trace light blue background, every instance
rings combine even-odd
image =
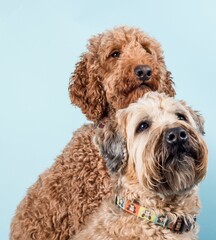
[[[216,230],[215,188],[216,178],[215,146],[216,96],[216,2],[212,0],[135,0],[131,1],[123,0],[96,1],[72,0],[36,0],[10,0],[4,1],[0,0],[0,7],[0,240],[8,239],[9,225],[12,217],[18,204],[24,196],[29,186],[35,182],[39,174],[49,167],[70,139],[74,131],[83,124],[87,122],[80,110],[70,105],[67,89],[70,75],[80,55],[85,49],[86,43],[90,36],[119,25],[126,25],[139,27],[157,39],[161,44],[165,54],[165,60],[168,68],[172,73],[176,86],[177,98],[186,100],[189,105],[201,111],[206,121],[206,138],[209,148],[209,168],[207,177],[201,185],[200,192],[203,207],[199,219],[201,240],[215,240]]]

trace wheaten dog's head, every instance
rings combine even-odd
[[[155,91],[164,92],[172,97],[175,93],[172,84],[170,73],[166,68],[161,48],[158,42],[143,32],[135,28],[123,27],[119,27],[90,38],[88,46],[88,51],[82,55],[79,63],[77,63],[75,70],[71,78],[69,89],[70,96],[72,103],[81,108],[82,112],[86,115],[88,119],[97,122],[103,118],[111,115],[119,109],[126,107],[130,103],[134,102],[145,93],[149,91]]]
[[[182,101],[177,101],[170,97],[156,92],[149,92],[136,102],[131,104],[126,108],[117,112],[117,121],[106,125],[104,129],[99,129],[94,140],[99,147],[101,153],[104,158],[111,173],[116,172],[130,183],[137,184],[152,191],[165,195],[179,194],[189,190],[200,182],[205,177],[207,166],[207,147],[202,137],[204,132],[203,125],[203,118],[195,111],[190,108]]]

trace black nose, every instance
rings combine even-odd
[[[187,141],[188,137],[188,136],[185,130],[181,127],[176,127],[178,128],[172,128],[167,131],[165,137],[166,142],[169,144],[183,143]]]
[[[142,81],[145,81],[150,79],[152,75],[152,70],[150,66],[148,65],[139,65],[135,67],[134,72],[137,78]]]

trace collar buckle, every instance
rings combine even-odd
[[[191,230],[193,226],[193,222],[192,224],[189,220],[187,220],[181,217],[178,217],[175,224],[173,226],[171,230],[174,232],[179,233],[187,232]],[[195,223],[195,220],[194,221]]]

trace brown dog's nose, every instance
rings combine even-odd
[[[187,141],[188,137],[186,132],[182,127],[178,127],[176,128],[172,128],[167,131],[165,137],[167,143],[170,144],[183,143]]]
[[[139,65],[135,67],[134,72],[137,78],[142,81],[145,81],[150,79],[152,75],[152,68],[148,65]]]

